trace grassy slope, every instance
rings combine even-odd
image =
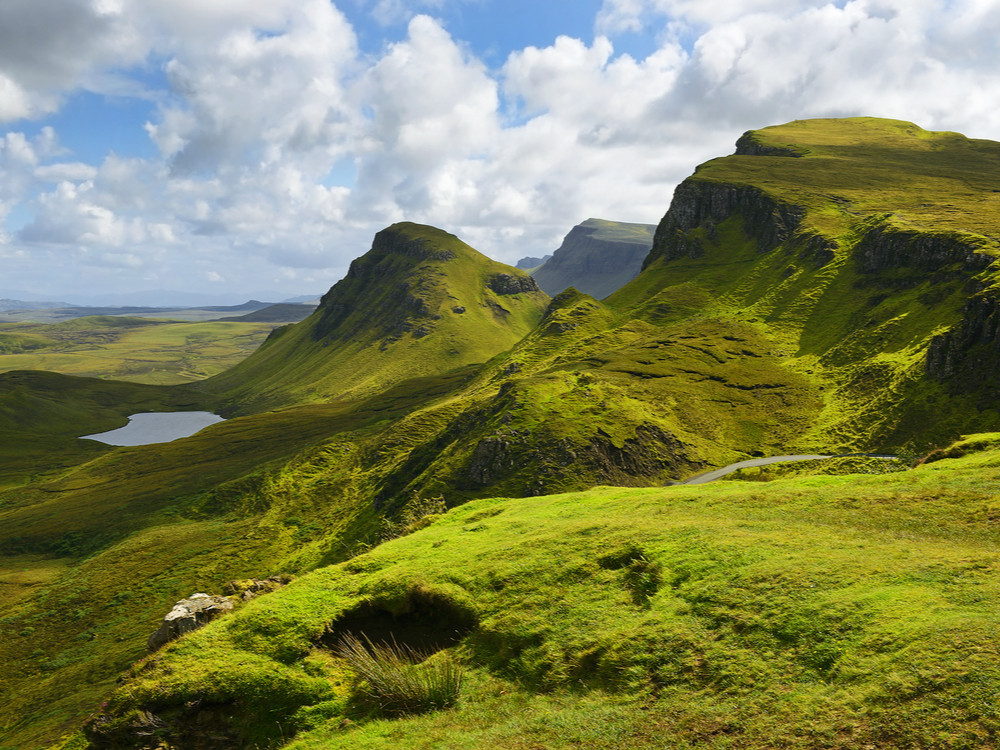
[[[109,377],[116,380],[165,385],[184,383],[200,380],[232,367],[256,349],[273,327],[273,323],[208,322],[198,323],[179,323],[138,318],[98,316],[83,318],[56,324],[1,324],[0,330],[0,372],[15,370],[43,370],[90,377]]]
[[[470,370],[440,353],[440,347],[472,340],[475,328],[484,332],[469,350],[474,360],[485,358],[541,314],[544,294],[498,296],[479,289],[490,275],[511,270],[481,257],[469,248],[452,246],[458,261],[455,277],[461,286],[442,287],[452,305],[468,304],[464,327],[444,321],[434,334],[404,342],[413,366],[394,367],[393,349],[373,360],[384,367],[376,376],[382,388],[366,399],[303,405],[231,420],[191,438],[164,445],[115,450],[71,470],[6,492],[0,499],[3,547],[7,555],[0,574],[28,582],[14,590],[19,606],[6,614],[4,633],[25,633],[36,647],[28,660],[21,644],[2,649],[1,664],[7,696],[0,721],[19,723],[12,735],[31,747],[60,727],[69,726],[107,687],[107,679],[141,653],[142,633],[154,628],[158,617],[191,586],[217,589],[226,578],[246,577],[264,570],[300,570],[345,557],[353,546],[377,538],[379,524],[370,502],[382,477],[404,458],[412,443],[413,418],[386,438],[379,436],[402,417],[462,386]],[[127,550],[148,548],[151,539],[162,537],[192,556],[192,562],[180,565],[174,556],[141,555],[136,565]],[[105,612],[102,606],[123,607],[120,591],[132,591],[137,575],[148,581],[141,593],[127,598],[137,609],[128,620]],[[54,600],[81,613],[56,627],[46,624]],[[119,408],[129,412],[136,399],[121,391]],[[94,636],[94,646],[80,651],[76,641]],[[46,571],[70,564],[68,570],[54,580]],[[88,677],[96,660],[103,663],[99,677]],[[413,371],[433,374],[395,382]],[[319,347],[309,367],[330,351]],[[437,417],[416,419],[418,431]],[[57,436],[72,444],[72,433]],[[431,267],[431,280],[441,278]],[[492,312],[500,304],[507,312]]]
[[[0,489],[44,478],[48,473],[81,463],[107,452],[108,447],[94,442],[77,440],[79,435],[96,433],[125,426],[129,414],[145,411],[197,410],[210,408],[212,400],[204,395],[181,387],[171,388],[77,377],[46,372],[0,372],[0,454]]]
[[[967,139],[955,133],[928,133],[909,123],[865,118],[812,120],[755,131],[754,141],[765,146],[790,148],[805,156],[730,156],[703,164],[690,179],[691,183],[725,186],[754,186],[781,203],[804,207],[804,217],[796,233],[776,249],[761,255],[738,214],[712,227],[705,224],[689,233],[704,249],[702,257],[665,260],[656,246],[644,274],[605,302],[627,314],[653,320],[715,317],[740,322],[766,332],[780,349],[780,365],[805,376],[821,391],[825,406],[799,445],[842,449],[910,446],[920,451],[969,429],[989,429],[1000,416],[972,393],[966,397],[924,377],[924,362],[930,338],[958,322],[963,305],[978,285],[995,285],[997,270],[967,271],[958,263],[930,268],[899,267],[864,271],[856,250],[861,239],[874,228],[921,229],[962,240],[987,255],[1000,254],[998,206],[1000,144]],[[830,261],[820,264],[808,244],[818,237],[837,245]]]
[[[522,271],[488,259],[450,233],[422,225],[401,222],[383,231],[398,245],[424,248],[433,253],[447,253],[452,257],[421,257],[393,249],[374,249],[353,264],[351,273],[328,292],[318,311],[307,320],[280,332],[243,363],[207,382],[204,387],[225,395],[236,410],[257,410],[283,404],[326,399],[363,397],[410,378],[437,374],[484,361],[515,344],[538,321],[549,298],[543,292],[497,295],[486,283],[495,274],[527,277]],[[323,327],[333,307],[346,310],[331,331]]]
[[[997,505],[991,488],[1000,477],[995,435],[966,457],[936,462],[900,475],[793,478],[762,485],[731,482],[712,486],[635,490],[608,488],[543,498],[479,500],[453,510],[429,527],[343,564],[316,571],[169,647],[141,665],[111,699],[102,731],[113,734],[135,718],[135,709],[149,709],[170,727],[196,732],[189,701],[195,700],[213,731],[228,731],[263,745],[304,729],[288,748],[481,747],[661,747],[668,736],[672,747],[992,747],[1000,728],[996,598],[1000,593],[1000,572],[995,558]],[[397,612],[385,621],[402,642],[419,623],[405,611],[422,597],[437,602],[438,612],[475,612],[479,622],[454,651],[472,670],[459,708],[397,721],[378,719],[352,701],[344,668],[320,642],[326,627],[379,628],[378,610]]]
[[[77,724],[113,686],[115,676],[144,653],[145,640],[174,601],[197,590],[219,590],[226,580],[308,569],[349,556],[356,547],[378,537],[379,519],[369,503],[379,474],[371,467],[376,455],[391,466],[392,446],[377,443],[379,434],[400,417],[454,390],[468,374],[458,374],[412,381],[361,402],[308,405],[230,420],[192,437],[167,444],[115,450],[46,482],[36,482],[0,495],[0,549],[0,588],[9,605],[0,619],[0,728],[0,747],[41,747]]]

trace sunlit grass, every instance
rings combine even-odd
[[[380,712],[390,715],[402,715],[422,713],[455,705],[460,696],[464,670],[460,663],[448,656],[430,660],[429,655],[411,647],[393,642],[385,643],[372,643],[363,633],[360,637],[347,633],[341,637],[335,652],[346,661],[362,681],[361,689],[364,695],[375,704]]]

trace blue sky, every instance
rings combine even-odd
[[[440,225],[499,261],[552,252],[572,226],[589,217],[656,223],[667,209],[673,188],[703,160],[728,153],[743,130],[808,117],[876,115],[1000,141],[999,3],[988,0],[334,0],[4,0],[0,16],[0,296],[114,301],[145,290],[191,291],[220,302],[324,292],[369,245],[374,232],[397,220]]]

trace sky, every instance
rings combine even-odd
[[[322,0],[2,0],[0,21],[0,296],[71,301],[170,303],[159,290],[194,293],[223,304],[255,297],[269,301],[323,292],[344,275],[351,260],[369,250],[374,232],[402,220],[436,225],[504,263],[552,252],[571,227],[589,217],[656,224],[667,210],[674,187],[705,160],[730,153],[743,131],[803,118],[866,115],[909,120],[929,130],[954,130],[972,137],[1000,140],[1000,0]]]

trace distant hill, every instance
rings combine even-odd
[[[68,303],[62,302],[30,301],[4,298],[0,300],[0,311],[28,310],[47,309],[65,307],[69,306]]]
[[[591,218],[573,228],[565,238],[561,246],[538,268],[531,273],[542,289],[553,296],[570,286],[599,299],[605,297],[618,289],[637,275],[653,243],[655,225],[609,221]]]
[[[138,317],[193,321],[221,320],[226,313],[242,313],[258,311],[269,307],[272,303],[250,300],[239,305],[227,306],[185,307],[124,306],[67,306],[62,303],[37,303],[35,307],[13,308],[0,312],[0,319],[4,322],[18,322],[27,321],[45,323],[56,323],[78,318],[98,316],[107,317]],[[273,322],[283,322],[277,319]]]
[[[241,316],[220,318],[221,321],[242,322],[261,322],[292,323],[301,321],[308,317],[316,309],[316,305],[279,303],[259,309]]]
[[[541,258],[528,256],[521,259],[514,266],[523,270],[530,271],[539,267],[551,258],[553,254],[548,254]]]

